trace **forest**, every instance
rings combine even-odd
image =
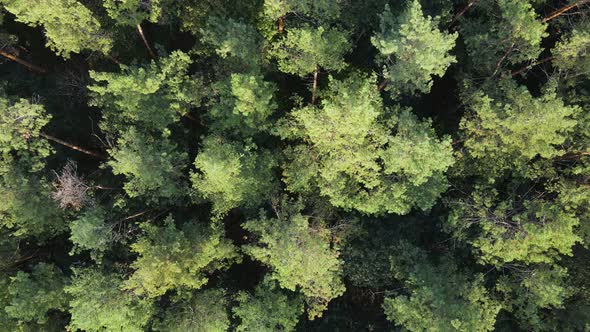
[[[116,332],[410,331],[448,332],[507,331],[590,331],[590,0],[0,0],[0,332],[59,331]]]

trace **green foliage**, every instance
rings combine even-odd
[[[581,242],[581,238],[575,233],[575,228],[580,222],[573,213],[565,211],[560,205],[554,202],[533,198],[527,200],[525,196],[518,201],[515,196],[505,200],[499,199],[493,189],[482,187],[475,191],[469,199],[457,202],[454,209],[449,218],[449,226],[460,238],[471,228],[476,228],[479,234],[468,241],[478,250],[480,262],[500,266],[507,263],[522,263],[527,264],[546,263],[550,264],[563,255],[571,255],[573,246],[577,243]]]
[[[430,263],[425,252],[406,243],[402,243],[392,258],[392,271],[398,279],[403,281],[405,291],[401,294],[396,294],[392,297],[386,297],[383,306],[387,318],[392,321],[410,331],[492,331],[501,305],[490,297],[489,293],[484,286],[484,279],[482,274],[469,274],[463,271],[459,271],[457,267],[449,257],[445,257],[437,264]]]
[[[270,56],[277,60],[278,66],[282,72],[300,76],[306,76],[318,70],[318,67],[331,71],[337,71],[342,69],[346,66],[343,57],[350,49],[346,34],[338,30],[331,28],[327,29],[323,27],[314,28],[306,26],[301,28],[289,29],[285,36],[281,37],[277,42],[273,43],[269,52]]]
[[[465,138],[464,144],[470,157],[482,161],[491,176],[505,169],[524,171],[528,162],[537,156],[548,159],[563,155],[565,151],[561,148],[576,124],[574,116],[581,111],[578,107],[565,105],[555,92],[550,90],[537,98],[533,97],[526,87],[518,86],[512,82],[506,81],[500,87],[503,96],[499,98],[490,97],[482,92],[477,93],[471,97],[470,111],[461,121],[461,125]]]
[[[170,56],[151,63],[147,66],[121,66],[121,73],[111,73],[90,71],[90,77],[95,81],[95,85],[88,86],[92,97],[91,105],[100,107],[103,112],[101,127],[106,132],[115,133],[122,131],[129,125],[136,125],[143,130],[162,131],[171,124],[179,120],[179,117],[188,113],[192,107],[196,107],[200,105],[202,94],[202,85],[199,79],[189,76],[188,71],[189,67],[192,62],[188,55],[180,51],[175,51]]]
[[[70,305],[71,320],[68,329],[74,331],[81,330],[90,332],[113,331],[143,332],[154,311],[154,306],[151,300],[137,297],[130,293],[121,290],[123,279],[115,273],[105,273],[92,268],[76,270],[71,285],[67,286],[65,290],[72,298]]]
[[[233,19],[227,19],[211,16],[208,20],[205,28],[201,29],[202,41],[213,46],[216,54],[223,58],[235,63],[241,67],[252,69],[257,68],[261,59],[260,52],[260,38],[259,34],[253,26]]]
[[[264,0],[263,9],[262,13],[263,17],[275,20],[290,13],[312,17],[316,19],[333,19],[338,17],[340,13],[340,8],[341,0]]]
[[[571,34],[559,42],[557,44],[552,50],[552,54],[554,58],[553,63],[561,70],[573,76],[584,75],[590,75],[590,25],[586,24],[576,28],[571,33]]]
[[[4,309],[10,317],[23,322],[35,322],[39,324],[46,324],[48,311],[53,310],[65,311],[67,308],[68,300],[64,293],[64,287],[67,281],[61,270],[52,264],[40,263],[34,266],[31,273],[27,273],[20,271],[11,279],[8,289],[11,299],[9,304]]]
[[[251,74],[232,74],[228,79],[217,84],[217,92],[219,96],[219,100],[213,103],[211,110],[208,114],[212,120],[211,128],[217,131],[229,133],[241,133],[244,135],[251,135],[260,131],[268,130],[271,124],[268,118],[276,111],[277,105],[273,98],[277,87],[272,83],[264,80],[261,75]]]
[[[184,192],[182,177],[182,171],[187,161],[187,153],[179,152],[176,145],[168,139],[166,132],[161,137],[145,135],[137,131],[133,126],[118,139],[116,148],[109,151],[112,158],[108,163],[115,175],[123,174],[128,178],[124,186],[126,193],[131,197],[143,196],[153,200],[160,198],[169,199],[181,197]]]
[[[486,74],[495,74],[507,64],[517,64],[524,61],[537,59],[542,50],[540,41],[547,36],[546,25],[538,19],[530,0],[486,0],[478,2],[480,16],[471,20],[467,20],[462,24],[461,31],[465,36],[465,41],[473,67],[474,71]]]
[[[106,213],[100,208],[94,208],[86,211],[77,219],[73,221],[69,224],[70,232],[70,240],[74,245],[72,253],[84,250],[90,250],[93,252],[101,253],[107,250],[113,240],[113,236],[111,228],[105,222]]]
[[[29,166],[32,171],[37,171],[44,167],[44,159],[50,155],[53,151],[51,147],[46,140],[39,137],[42,129],[51,120],[51,115],[47,114],[43,105],[35,103],[25,99],[21,99],[17,101],[10,101],[1,90],[0,93],[0,174],[2,174],[5,168],[16,155],[19,162]]]
[[[15,15],[17,20],[33,27],[43,26],[47,42],[47,46],[61,56],[67,59],[73,53],[79,53],[85,49],[108,54],[112,46],[112,41],[106,32],[102,30],[99,21],[95,18],[90,10],[76,0],[46,0],[42,1],[30,0],[2,0],[0,2],[7,11]]]
[[[226,307],[227,303],[225,296],[225,291],[221,289],[210,289],[197,292],[184,296],[176,296],[173,305],[165,311],[163,319],[155,324],[154,331],[176,332],[221,332],[228,331],[230,323]]]
[[[242,292],[237,295],[238,306],[233,308],[234,315],[240,319],[240,324],[237,326],[236,331],[253,331],[264,332],[283,331],[287,332],[294,331],[298,322],[298,318],[303,312],[303,302],[298,298],[291,297],[282,292],[273,282],[264,280],[261,284],[257,286],[254,294]]]
[[[323,195],[328,197],[332,205],[347,209],[354,209],[369,214],[395,213],[406,214],[415,206],[423,210],[430,209],[438,197],[447,187],[444,171],[453,163],[449,138],[438,139],[429,121],[421,121],[408,110],[394,110],[388,120],[373,79],[354,75],[343,81],[332,80],[320,107],[310,106],[295,110],[279,132],[284,138],[300,138],[307,144],[296,146],[288,152],[293,162],[285,166],[284,177],[288,190],[295,192],[308,192],[315,183]]]
[[[143,20],[147,20],[151,22],[157,22],[162,10],[160,6],[160,0],[152,0],[148,1],[136,0],[104,0],[103,5],[109,16],[119,24],[128,25],[133,25],[140,24]]]
[[[197,155],[194,164],[198,171],[191,175],[193,187],[201,196],[213,202],[214,212],[221,215],[236,207],[252,208],[258,206],[268,198],[274,185],[272,179],[272,169],[276,163],[271,153],[263,150],[257,151],[255,144],[244,145],[233,142],[229,142],[220,136],[211,136],[204,139],[202,151]]]
[[[19,237],[33,236],[40,240],[45,240],[63,232],[65,228],[63,217],[56,204],[51,200],[50,195],[51,186],[45,179],[35,175],[24,174],[14,167],[8,173],[0,177],[0,225],[11,230],[12,235]]]
[[[301,214],[302,205],[298,203],[283,202],[282,206],[277,208],[277,219],[268,219],[262,211],[258,220],[251,220],[241,225],[247,230],[255,234],[259,239],[259,246],[250,245],[243,248],[248,255],[268,265],[272,270],[270,278],[278,281],[281,287],[294,291],[299,289],[306,298],[308,309],[308,314],[311,319],[321,316],[330,301],[344,293],[345,288],[341,279],[342,269],[342,262],[338,258],[339,254],[338,249],[330,245],[330,231],[319,221],[310,224],[309,217]]]
[[[521,323],[521,326],[525,327],[529,330],[534,331],[544,330],[544,321],[547,316],[543,313],[543,309],[557,308],[562,308],[565,301],[572,293],[572,289],[566,284],[567,270],[561,267],[557,266],[550,268],[546,266],[540,266],[540,267],[519,273],[515,276],[502,276],[496,285],[496,289],[503,294],[506,310],[514,313]]]
[[[455,57],[449,54],[455,44],[458,34],[449,34],[441,32],[437,27],[436,19],[424,15],[419,0],[413,0],[401,15],[394,15],[388,5],[381,16],[380,29],[371,40],[373,44],[378,50],[384,63],[385,78],[389,81],[388,87],[396,93],[403,92],[412,94],[416,90],[423,93],[429,93],[432,86],[432,76],[442,77],[450,65],[456,62]]]
[[[131,250],[140,256],[131,266],[135,270],[133,274],[125,283],[125,289],[133,290],[136,294],[151,297],[163,295],[166,291],[182,287],[193,289],[198,289],[207,283],[209,274],[228,267],[239,258],[236,249],[217,227],[210,227],[191,222],[185,223],[180,230],[175,226],[172,217],[167,217],[165,227],[159,227],[146,223],[142,224],[143,235],[131,246]]]

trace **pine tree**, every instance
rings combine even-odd
[[[171,124],[178,121],[180,117],[187,114],[192,108],[200,105],[202,95],[201,80],[189,76],[188,71],[191,61],[188,55],[180,51],[175,51],[170,56],[151,63],[147,66],[121,66],[121,73],[111,73],[90,71],[90,76],[96,83],[88,87],[91,92],[92,100],[90,104],[101,108],[103,115],[100,128],[107,133],[115,133],[123,131],[130,125],[136,125],[141,131],[162,131]]]
[[[140,256],[131,266],[135,270],[131,277],[125,281],[125,289],[133,290],[137,295],[145,295],[150,298],[162,295],[167,291],[178,288],[199,289],[208,282],[208,275],[218,270],[225,269],[239,258],[236,248],[226,239],[221,231],[215,227],[210,228],[199,224],[190,222],[186,223],[179,229],[175,226],[173,218],[167,217],[164,227],[158,227],[152,224],[145,223],[141,226],[144,233],[131,247],[132,251]]]
[[[259,239],[259,246],[251,245],[244,247],[246,253],[270,267],[272,271],[269,277],[277,281],[281,287],[293,291],[300,290],[306,299],[308,315],[310,319],[321,317],[322,312],[326,310],[329,302],[344,293],[345,287],[341,279],[342,269],[342,261],[338,259],[339,254],[336,248],[331,246],[329,231],[322,225],[320,221],[310,224],[309,217],[300,213],[302,206],[298,203],[285,202],[277,208],[277,218],[268,219],[263,211],[258,220],[250,220],[242,225],[245,229],[255,234]]]
[[[383,305],[384,311],[388,319],[410,331],[492,331],[501,306],[497,301],[493,300],[484,286],[484,279],[482,274],[470,274],[459,270],[450,257],[444,257],[438,265],[430,263],[425,252],[406,243],[402,243],[392,258],[392,273],[403,282],[404,290],[391,297],[386,297]]]
[[[274,281],[265,280],[256,287],[254,294],[242,292],[237,295],[238,306],[233,308],[234,315],[240,319],[240,323],[235,330],[240,331],[251,331],[270,332],[279,330],[287,332],[294,331],[298,322],[298,318],[303,312],[303,302],[300,298],[289,296],[283,292],[276,286]]]
[[[230,322],[226,308],[228,301],[224,290],[220,289],[209,289],[207,290],[195,292],[187,295],[181,294],[174,297],[172,306],[165,311],[163,319],[155,324],[154,330],[166,332],[221,332],[228,331],[230,326]]]
[[[380,59],[384,64],[384,76],[394,94],[401,93],[407,93],[411,94],[417,91],[424,93],[429,93],[433,83],[432,76],[442,77],[450,65],[456,62],[456,58],[448,53],[453,49],[458,35],[442,33],[437,27],[438,18],[433,19],[424,15],[419,0],[413,0],[399,18],[393,15],[389,6],[386,6],[380,21],[380,29],[371,40],[380,53]]]
[[[151,300],[135,296],[120,289],[123,281],[121,276],[116,273],[106,273],[93,268],[74,270],[75,274],[71,284],[64,289],[71,296],[70,307],[71,320],[68,328],[73,331],[80,330],[91,332],[97,332],[105,330],[139,332],[144,331],[155,309]]]
[[[64,58],[69,58],[72,53],[78,53],[87,49],[105,54],[109,54],[113,42],[89,9],[76,0],[47,0],[43,1],[27,0],[2,0],[0,2],[7,11],[15,15],[18,21],[33,27],[42,26],[44,29],[48,47]]]
[[[450,139],[438,140],[428,121],[421,121],[408,110],[395,110],[387,112],[384,108],[373,78],[354,75],[343,81],[332,80],[320,107],[310,106],[295,110],[283,125],[279,133],[282,137],[303,140],[306,145],[297,145],[288,152],[291,162],[285,166],[284,177],[288,191],[306,193],[317,186],[322,195],[328,197],[332,205],[346,209],[354,209],[369,214],[397,213],[406,215],[414,206],[423,210],[430,209],[438,197],[447,187],[444,172],[453,162]],[[390,119],[385,118],[387,113],[393,113]],[[395,136],[388,132],[396,132]]]
[[[230,142],[218,136],[204,138],[202,151],[197,155],[194,164],[198,171],[191,175],[192,185],[199,195],[213,203],[213,209],[216,214],[221,215],[236,207],[254,208],[265,202],[274,186],[272,170],[276,163],[271,153],[263,150],[257,150],[255,145],[245,145],[235,142]]]

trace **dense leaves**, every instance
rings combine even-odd
[[[228,331],[590,331],[590,1],[582,0],[206,0],[0,0],[0,219],[0,331],[183,331],[215,332]]]

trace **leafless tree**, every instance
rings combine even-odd
[[[77,167],[76,163],[72,161],[68,161],[59,174],[55,172],[56,178],[53,184],[54,189],[51,195],[52,197],[59,205],[62,209],[71,208],[75,210],[79,210],[84,206],[90,204],[91,200],[87,193],[90,188],[82,177],[77,174]]]

